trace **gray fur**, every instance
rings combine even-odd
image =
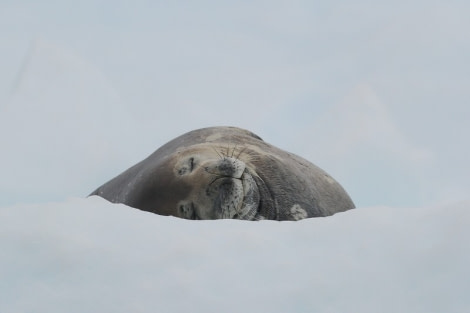
[[[327,216],[354,208],[354,204],[340,184],[324,171],[303,158],[282,150],[265,142],[258,136],[246,130],[232,127],[211,127],[197,130],[187,133],[165,144],[148,157],[95,190],[91,195],[98,195],[112,202],[125,204],[143,210],[163,215],[171,215],[191,219],[234,218],[252,220],[268,219],[273,220],[296,220],[313,217]]]

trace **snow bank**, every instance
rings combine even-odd
[[[297,222],[252,222],[228,220],[208,221],[190,221],[160,216],[107,202],[97,197],[86,199],[71,199],[65,202],[0,208],[0,312],[244,312],[468,312],[470,308],[468,293],[470,289],[470,248],[466,239],[470,237],[470,202],[431,208],[396,208],[378,207],[357,209],[325,218],[310,219]]]

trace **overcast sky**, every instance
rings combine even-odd
[[[61,2],[7,1],[0,2],[0,167],[0,204],[59,200],[72,196],[85,196],[99,185],[146,156],[171,138],[196,128],[217,125],[232,125],[250,129],[270,143],[300,155],[319,165],[341,182],[358,206],[384,205],[397,206],[417,206],[455,201],[468,197],[470,190],[469,146],[470,52],[470,5],[463,1],[397,1],[387,4],[372,4],[368,1],[331,1],[318,4],[311,1],[241,1],[224,3],[219,1],[180,1],[169,4],[153,1],[99,1]]]

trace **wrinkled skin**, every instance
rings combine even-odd
[[[297,220],[311,217],[326,216],[354,208],[353,202],[341,186],[328,174],[308,161],[266,143],[249,131],[231,127],[212,127],[193,131],[176,138],[160,148],[147,158],[100,187],[91,194],[100,196],[112,202],[125,204],[143,210],[163,215],[171,215],[188,219],[221,219],[225,218],[251,220],[269,219],[274,220]]]

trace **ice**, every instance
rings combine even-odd
[[[329,217],[308,219],[297,222],[219,220],[215,221],[191,221],[157,215],[117,204],[111,204],[96,196],[88,199],[71,199],[56,203],[11,206],[0,209],[0,244],[2,248],[0,262],[0,312],[7,312],[182,312],[188,311],[257,312],[465,312],[470,309],[470,301],[467,294],[470,287],[470,248],[465,239],[470,236],[470,202],[464,202],[438,207],[416,208],[371,207],[352,210]]]

